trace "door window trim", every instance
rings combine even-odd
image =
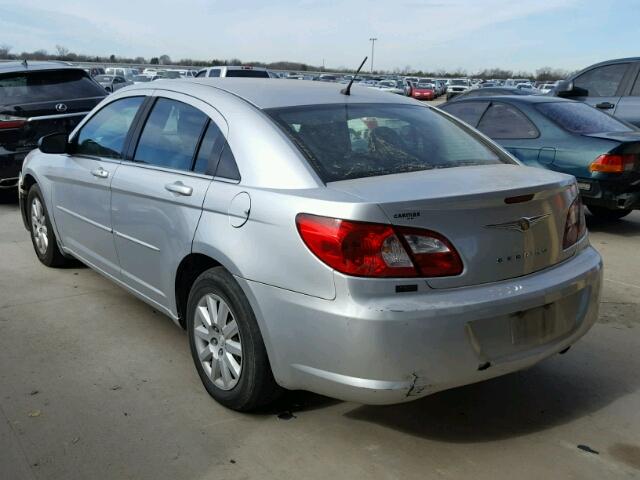
[[[214,180],[220,179],[228,183],[240,183],[238,181],[212,175],[202,174],[194,171],[195,163],[208,127],[211,122],[219,129],[224,139],[225,145],[228,145],[226,134],[217,122],[211,118],[211,116],[196,106],[184,101],[161,95],[152,95],[147,98],[139,110],[134,121],[130,130],[131,136],[130,143],[127,145],[126,156],[124,154],[120,163],[124,165],[134,166],[143,168],[153,170],[199,178]],[[190,170],[176,169],[134,161],[133,159],[144,128],[155,105],[159,98],[182,103],[196,109],[205,115],[206,119],[203,129],[200,133],[196,147],[191,162]],[[216,171],[219,161],[219,157],[216,166]]]

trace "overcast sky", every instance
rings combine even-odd
[[[321,65],[324,58],[327,67],[356,67],[364,56],[370,54],[370,37],[377,37],[374,67],[388,69],[410,67],[426,70],[463,68],[469,71],[493,67],[533,70],[542,66],[576,69],[604,59],[639,55],[640,0],[384,0],[233,0],[0,0],[0,44],[12,45],[14,53],[42,49],[53,52],[58,44],[78,53],[149,57],[167,54],[173,58],[236,58],[266,62],[288,60]]]

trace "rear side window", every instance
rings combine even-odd
[[[600,97],[615,96],[619,86],[627,70],[629,64],[623,63],[603,66],[595,68],[586,72],[575,79],[573,84],[577,87],[587,90],[589,97]]]
[[[261,78],[269,78],[268,72],[263,70],[241,69],[228,69],[226,73],[226,77],[240,77]]]
[[[265,110],[273,119],[293,140],[324,182],[431,169],[503,163],[512,163],[509,158],[501,156],[472,133],[436,111],[421,106],[384,104],[336,104]]]
[[[521,112],[513,106],[503,103],[493,103],[483,116],[477,127],[483,133],[493,139],[530,139],[539,137],[539,132],[533,123]]]
[[[219,160],[221,151],[225,143],[225,139],[221,131],[213,121],[210,121],[201,143],[193,170],[197,173],[205,174],[213,176]]]
[[[209,77],[220,77],[220,69],[211,69],[209,72]]]
[[[78,134],[76,144],[76,153],[80,154],[110,158],[122,158],[122,154],[124,143],[131,125],[139,108],[143,101],[144,97],[129,97],[112,102],[103,108],[87,121]]]
[[[442,107],[444,111],[475,127],[490,103],[488,102],[455,102]]]
[[[0,76],[0,103],[5,105],[43,101],[50,101],[91,97],[104,97],[105,93],[101,86],[95,83],[84,70],[70,70],[38,71],[7,74]]]
[[[608,132],[626,132],[633,131],[632,128],[611,116],[581,102],[568,102],[555,102],[543,103],[536,105],[537,110],[564,129],[572,133],[585,134]]]
[[[135,152],[134,161],[162,167],[180,170],[191,170],[192,163],[197,146],[208,118],[203,112],[191,106],[181,102],[160,97],[155,103],[143,129]]]
[[[235,158],[228,144],[226,144],[222,153],[218,167],[216,171],[215,176],[232,180],[240,181],[240,175]]]

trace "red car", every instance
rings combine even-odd
[[[421,100],[433,100],[435,97],[435,86],[430,83],[420,83],[412,85],[410,96],[416,99]]]

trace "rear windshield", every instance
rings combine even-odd
[[[0,104],[10,104],[31,103],[41,101],[50,101],[101,96],[105,95],[104,90],[89,77],[87,73],[82,70],[61,70],[59,71],[42,71],[11,73],[0,76]]]
[[[422,106],[385,104],[366,104],[352,105],[339,104],[265,110],[285,131],[295,142],[324,182],[439,168],[504,163],[512,163],[507,157],[501,157],[469,132],[440,113]]]
[[[547,103],[541,103],[535,106],[540,112],[563,128],[573,133],[586,134],[609,132],[624,132],[633,131],[632,128],[609,115],[583,103],[577,102],[551,102]]]
[[[263,70],[256,70],[234,69],[228,69],[226,73],[226,77],[240,77],[263,78],[269,78],[268,72]]]

